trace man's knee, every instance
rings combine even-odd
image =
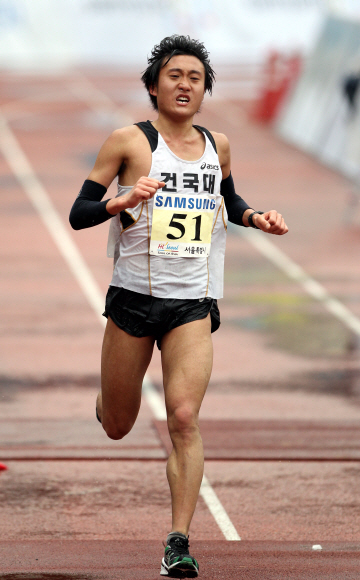
[[[168,413],[168,425],[170,436],[178,436],[183,439],[190,438],[199,430],[198,423],[198,413],[191,406],[187,405],[183,405],[178,407],[172,412]]]

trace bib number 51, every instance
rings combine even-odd
[[[188,214],[182,214],[174,213],[168,226],[178,229],[181,235],[176,236],[169,232],[166,237],[171,240],[180,240],[185,234],[185,228],[184,224],[175,220],[186,220]],[[195,237],[190,241],[197,241],[201,242],[201,220],[202,216],[199,215],[191,219],[195,220]]]

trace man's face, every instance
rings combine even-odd
[[[205,92],[205,70],[203,65],[199,59],[194,56],[186,55],[176,55],[163,67],[161,68],[157,86],[151,88],[150,93],[157,97],[157,101],[159,112],[174,114],[181,117],[193,116],[200,108]]]

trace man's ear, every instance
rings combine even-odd
[[[151,86],[149,90],[150,95],[155,96],[153,97],[157,97],[157,89],[156,85],[152,86]]]

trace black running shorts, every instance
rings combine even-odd
[[[190,322],[206,318],[209,313],[211,317],[211,332],[215,332],[220,327],[220,315],[216,299],[209,298],[199,299],[167,299],[150,296],[110,285],[107,295],[104,316],[110,317],[116,325],[130,335],[137,337],[154,336],[157,342],[157,346],[161,350],[161,340],[164,334],[177,327]]]

